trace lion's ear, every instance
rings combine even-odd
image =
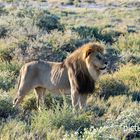
[[[85,54],[85,58],[86,58],[94,51],[92,49],[88,49]]]

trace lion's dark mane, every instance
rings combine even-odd
[[[79,93],[83,94],[88,93],[92,93],[95,89],[95,81],[91,78],[90,78],[89,74],[85,74],[81,72],[78,72],[76,76],[78,84],[78,87]]]

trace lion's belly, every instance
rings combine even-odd
[[[46,85],[46,88],[50,91],[56,91],[61,93],[65,91],[65,92],[69,90],[70,88],[70,86],[69,81],[67,77],[62,75],[61,79],[56,83],[53,83],[50,79],[49,77],[48,81]]]
[[[54,83],[48,82],[44,84],[43,83],[43,87],[47,89],[48,91],[57,95],[60,94],[70,94],[70,87],[69,82],[66,81],[59,83],[56,85],[52,84]]]
[[[37,81],[40,81],[35,85],[38,86],[43,87],[47,89],[49,91],[57,94],[59,93],[63,93],[64,91],[64,94],[69,94],[70,92],[69,93],[70,86],[68,77],[67,72],[65,69],[62,73],[61,77],[56,81],[53,82],[51,78],[52,77],[51,72],[50,70],[50,72],[40,71],[39,75],[38,76],[37,78],[36,76]],[[40,80],[40,77],[44,77],[42,78]]]

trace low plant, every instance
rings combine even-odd
[[[6,95],[5,96],[1,94],[0,95],[0,121],[1,119],[5,120],[9,117],[14,117],[17,112],[17,109],[13,108],[12,101],[13,100]]]
[[[50,31],[55,29],[59,30],[63,30],[63,26],[61,25],[59,21],[59,17],[55,15],[50,13],[51,12],[44,11],[42,14],[37,17],[36,25],[40,28],[40,29],[45,30],[48,32],[50,32]]]
[[[0,38],[5,38],[7,36],[8,28],[4,26],[0,26]]]
[[[33,131],[40,133],[47,131],[48,127],[51,130],[55,129],[53,128],[58,128],[58,129],[62,127],[67,131],[75,131],[79,132],[85,128],[89,127],[90,126],[90,122],[88,118],[82,114],[76,115],[75,114],[70,107],[68,107],[65,103],[64,105],[61,109],[61,107],[57,105],[55,109],[51,110],[44,111],[39,114],[35,115],[32,120],[32,125]]]

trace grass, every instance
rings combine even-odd
[[[104,139],[109,140],[127,140],[131,139],[136,140],[140,138],[139,130],[140,124],[140,104],[140,78],[140,41],[139,18],[139,2],[134,0],[130,1],[122,0],[117,2],[115,8],[109,7],[115,4],[115,0],[95,1],[95,3],[105,5],[105,9],[97,9],[85,7],[69,8],[61,8],[60,5],[69,3],[70,1],[49,0],[49,3],[53,3],[55,5],[58,1],[59,5],[46,9],[29,6],[27,2],[17,7],[0,7],[1,14],[0,15],[0,59],[2,60],[0,63],[0,139],[5,140],[24,139],[59,140],[63,139],[68,140],[100,140]],[[102,76],[96,84],[96,89],[94,93],[88,97],[88,105],[86,109],[82,111],[74,112],[71,106],[71,100],[69,96],[65,98],[61,97],[52,96],[46,93],[45,100],[45,108],[40,112],[38,112],[36,106],[36,97],[32,91],[28,94],[20,106],[16,109],[12,107],[12,102],[17,90],[17,78],[19,74],[20,67],[27,61],[34,59],[33,58],[54,61],[61,61],[65,59],[67,55],[83,44],[90,41],[98,41],[106,46],[106,55],[109,62],[109,73]],[[9,65],[4,57],[10,54],[12,58]],[[80,3],[75,0],[74,5],[80,5]],[[39,4],[43,3],[39,1],[36,2]],[[83,2],[88,5],[86,0]]]

